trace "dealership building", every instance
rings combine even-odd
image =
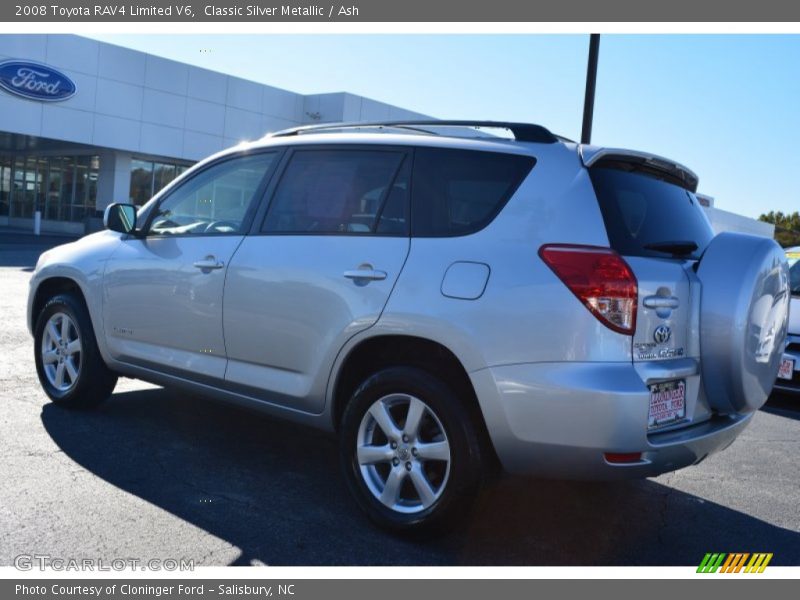
[[[418,113],[349,93],[305,95],[74,35],[0,35],[0,225],[31,229],[35,212],[41,211],[42,231],[82,234],[91,218],[113,201],[142,204],[195,161],[242,141],[261,138],[268,132],[319,122],[421,118]]]
[[[41,213],[41,231],[81,234],[98,225],[96,217],[111,202],[131,202],[140,205],[196,161],[241,141],[261,138],[268,132],[319,122],[410,119],[426,116],[347,92],[305,95],[74,35],[0,35],[0,226],[31,229],[37,212]],[[707,201],[710,220],[717,230],[739,230],[771,236],[772,226],[717,209]]]

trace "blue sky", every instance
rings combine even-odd
[[[680,161],[700,174],[700,191],[716,197],[716,206],[753,217],[769,210],[800,211],[797,145],[800,129],[800,35],[602,35],[593,141],[599,145],[628,147],[655,152]],[[576,140],[580,132],[588,35],[402,35],[94,35],[99,39],[303,93],[348,91],[438,117],[530,121]]]

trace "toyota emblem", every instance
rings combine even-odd
[[[658,344],[663,344],[667,343],[670,339],[671,335],[671,330],[668,326],[664,325],[659,325],[654,331],[653,337],[655,342]]]

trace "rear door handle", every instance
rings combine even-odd
[[[343,275],[347,278],[358,281],[359,280],[369,281],[376,280],[385,280],[387,277],[387,273],[383,271],[371,269],[357,269],[345,271]]]
[[[654,295],[643,298],[643,306],[647,308],[652,308],[654,309],[663,308],[676,309],[679,305],[679,299],[675,297],[669,297]]]
[[[211,270],[220,269],[224,267],[224,263],[222,261],[218,261],[215,256],[211,255],[207,255],[204,259],[194,262],[193,265],[196,268],[203,270]]]

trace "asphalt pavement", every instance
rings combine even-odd
[[[773,398],[732,446],[699,465],[653,479],[618,483],[581,483],[504,477],[479,496],[474,514],[458,531],[437,539],[418,541],[401,540],[371,526],[350,500],[339,472],[335,439],[329,435],[179,392],[121,378],[113,397],[95,412],[70,412],[48,402],[36,379],[31,339],[24,323],[28,278],[39,253],[62,238],[41,239],[0,232],[0,474],[0,565],[10,565],[19,554],[44,554],[61,558],[141,559],[187,558],[204,565],[697,565],[706,552],[773,552],[773,565],[800,565],[800,398]]]

